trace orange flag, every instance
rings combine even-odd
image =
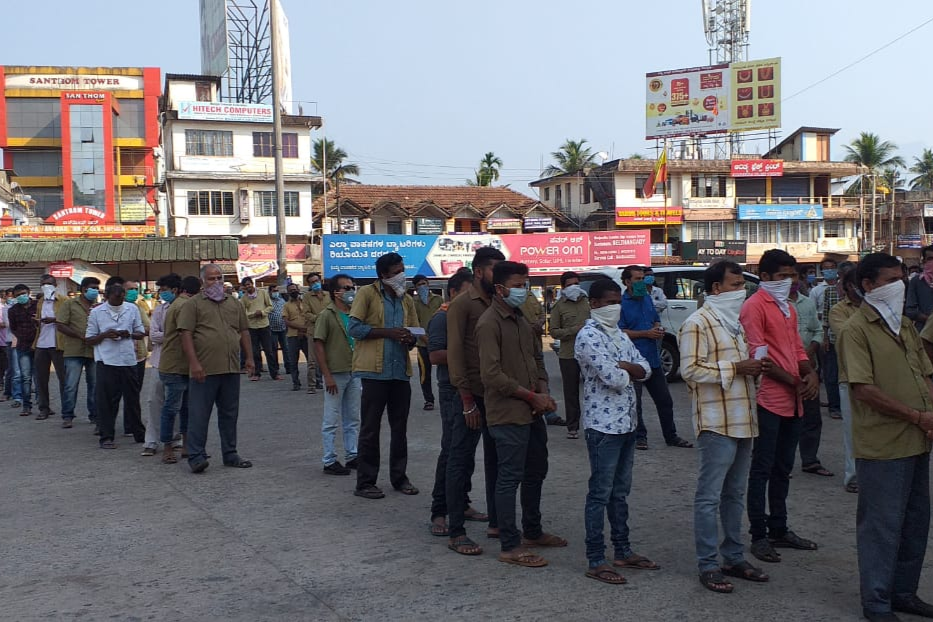
[[[648,199],[654,195],[655,188],[658,183],[665,183],[667,179],[667,164],[666,147],[658,159],[652,173],[646,182],[643,188],[643,198]]]

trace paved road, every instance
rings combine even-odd
[[[251,470],[223,469],[217,459],[203,476],[191,475],[183,462],[171,467],[139,455],[140,447],[121,437],[118,451],[101,452],[87,422],[65,431],[53,419],[43,423],[17,416],[15,410],[0,403],[0,454],[3,466],[0,492],[0,620],[436,620],[598,620],[621,618],[640,620],[853,620],[859,617],[854,529],[855,495],[844,493],[840,480],[795,473],[789,501],[792,528],[822,545],[817,553],[786,551],[783,563],[768,566],[771,584],[739,584],[732,595],[714,595],[697,582],[692,535],[692,500],[696,467],[694,450],[664,448],[652,406],[647,409],[652,450],[637,453],[630,523],[635,549],[663,564],[660,572],[630,572],[628,586],[608,586],[584,577],[583,506],[589,469],[583,440],[565,440],[562,428],[550,428],[550,469],[542,503],[546,529],[569,538],[567,549],[544,552],[551,565],[541,569],[525,569],[498,563],[496,542],[485,540],[480,524],[468,523],[469,533],[488,549],[484,555],[469,559],[446,550],[446,540],[428,535],[430,493],[439,437],[438,413],[421,411],[417,393],[409,423],[410,477],[423,493],[411,498],[394,492],[381,475],[387,498],[374,502],[353,497],[354,478],[326,476],[321,473],[320,425],[322,396],[288,391],[290,382],[244,383],[239,429],[241,454],[256,464]],[[825,418],[823,459],[828,469],[841,470],[839,422]],[[688,398],[684,384],[672,385],[681,435],[693,438],[684,410]],[[921,592],[933,599],[933,550],[929,550]],[[556,395],[561,394],[556,358],[547,354]],[[215,427],[208,449],[220,457]],[[478,465],[473,487],[482,490],[482,467]]]

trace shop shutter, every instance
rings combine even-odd
[[[37,293],[40,289],[40,284],[41,276],[47,272],[46,267],[26,267],[2,266],[0,269],[0,290],[11,288],[20,283],[27,285],[33,294]]]

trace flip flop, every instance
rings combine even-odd
[[[419,494],[419,490],[410,483],[407,483],[395,489],[403,494],[411,496]]]
[[[488,514],[482,513],[470,507],[464,514],[464,519],[468,521],[483,522],[488,522]]]
[[[499,555],[498,560],[505,563],[526,567],[544,567],[549,563],[542,557],[529,551],[523,551],[515,556],[510,556],[508,552],[504,552]]]
[[[800,469],[806,473],[813,474],[826,477],[830,477],[834,475],[834,474],[826,469],[819,463],[807,466]]]
[[[633,554],[626,559],[616,559],[613,563],[614,566],[623,568],[643,570],[657,570],[661,567],[656,563],[645,557],[637,554]]]
[[[769,581],[769,576],[760,569],[755,567],[747,561],[744,561],[731,567],[723,566],[721,569],[722,574],[754,582],[765,582]]]
[[[448,548],[453,551],[459,554],[469,556],[482,555],[483,549],[468,537],[464,535],[465,536],[459,536],[448,543]]]
[[[432,521],[430,525],[429,530],[432,536],[445,537],[449,534],[447,524],[440,525]]]
[[[586,571],[585,576],[608,584],[617,585],[621,585],[627,583],[626,579],[609,565],[605,563],[597,567],[590,568]]]
[[[700,583],[709,590],[719,593],[731,593],[734,588],[733,584],[725,578],[720,570],[712,570],[700,573],[699,578]]]

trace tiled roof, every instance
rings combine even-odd
[[[368,214],[387,205],[397,206],[403,211],[409,214],[415,214],[427,205],[433,205],[450,215],[463,206],[470,206],[485,215],[504,205],[520,214],[543,205],[536,199],[504,187],[442,186],[403,186],[348,184],[340,184],[340,197],[341,205],[348,203]],[[327,196],[328,212],[336,206],[336,194],[332,189]],[[315,213],[320,213],[323,206],[323,197],[316,197],[314,207]]]

